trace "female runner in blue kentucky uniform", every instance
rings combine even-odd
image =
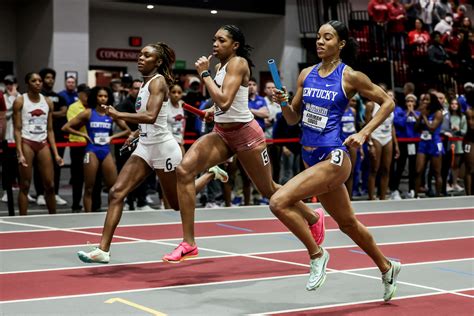
[[[296,201],[316,195],[323,206],[338,224],[340,229],[371,257],[382,273],[384,288],[383,300],[388,301],[393,297],[396,289],[396,279],[401,268],[400,263],[388,260],[381,252],[367,228],[358,221],[354,214],[347,191],[344,184],[351,171],[351,164],[344,145],[356,147],[361,146],[376,127],[380,125],[394,109],[394,102],[381,88],[373,84],[367,76],[346,66],[341,60],[346,61],[356,56],[356,42],[348,37],[348,28],[340,21],[330,21],[319,28],[316,41],[317,53],[322,60],[320,64],[303,69],[298,79],[297,90],[290,106],[282,106],[283,115],[290,125],[302,121],[302,132],[303,158],[307,169],[297,175],[288,182],[271,197],[270,206],[273,213],[288,227],[299,226],[299,230],[292,230],[299,239],[304,242],[310,256],[310,276],[306,286],[307,290],[315,290],[323,284],[326,276],[326,266],[329,259],[329,253],[304,234],[311,234],[303,224],[302,215],[291,210],[288,206],[293,205]],[[373,118],[357,133],[350,136],[343,142],[341,138],[341,120],[349,100],[356,92],[382,106]],[[281,103],[289,98],[283,91],[275,90],[273,101]]]
[[[113,96],[110,88],[100,87],[96,87],[92,89],[88,99],[88,104],[89,108],[79,114],[63,126],[63,130],[69,133],[85,137],[88,142],[85,149],[84,166],[84,184],[85,184],[83,201],[85,212],[91,212],[92,208],[92,194],[96,179],[99,167],[101,168],[106,186],[110,189],[117,179],[117,172],[115,163],[110,151],[110,141],[114,138],[118,138],[126,136],[130,134],[130,130],[124,121],[120,120],[115,120],[111,117],[107,115],[105,109],[101,106],[113,101]],[[114,120],[123,131],[112,135],[112,124]],[[82,125],[86,125],[87,134],[78,130]]]
[[[417,119],[417,125],[421,132],[416,161],[416,168],[417,174],[415,188],[416,186],[416,196],[420,192],[421,180],[425,173],[426,163],[427,159],[431,157],[431,169],[435,177],[436,189],[436,196],[439,196],[441,192],[442,182],[441,172],[442,156],[444,153],[441,137],[441,127],[443,120],[443,108],[436,95],[430,93],[422,96],[419,111],[420,109],[421,114]]]

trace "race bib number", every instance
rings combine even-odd
[[[90,161],[90,153],[86,153],[84,156],[83,162],[84,164],[88,164]]]
[[[328,118],[329,117],[318,114],[312,113],[306,110],[303,112],[303,116],[302,120],[305,125],[314,129],[321,130],[322,130],[326,127],[328,119]]]
[[[93,140],[95,144],[100,145],[105,145],[109,143],[110,142],[110,138],[108,133],[96,133]]]
[[[140,125],[138,126],[139,132],[139,137],[143,137],[141,138],[147,137],[147,134],[146,129],[145,131],[142,125]]]
[[[29,121],[30,127],[30,133],[33,134],[42,134],[46,132],[47,126],[47,119],[39,118],[35,118],[37,119],[32,119]]]
[[[432,138],[432,136],[430,132],[425,130],[426,131],[422,131],[420,139],[421,138],[423,140],[431,140]]]
[[[340,166],[342,166],[344,156],[344,152],[340,149],[336,149],[331,152],[331,158],[330,163]]]
[[[443,144],[441,143],[437,143],[438,152],[441,153],[443,152]]]
[[[408,152],[409,157],[410,156],[412,156],[416,155],[416,145],[414,144],[408,144],[407,148]]]
[[[266,147],[262,152],[261,154],[262,160],[264,164],[265,167],[270,161],[268,153]]]
[[[465,144],[464,148],[464,152],[466,153],[470,153],[471,151],[471,144]]]
[[[467,155],[468,154],[471,152],[471,144],[465,144],[464,147],[464,151]]]

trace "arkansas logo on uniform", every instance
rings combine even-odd
[[[184,116],[181,114],[179,114],[175,116],[175,121],[180,121],[184,119]]]
[[[135,110],[138,111],[141,107],[141,102],[142,98],[140,97],[138,97],[135,104]]]
[[[30,113],[32,117],[38,116],[39,117],[43,115],[47,115],[46,114],[43,110],[39,109],[35,109],[35,110],[28,112]]]

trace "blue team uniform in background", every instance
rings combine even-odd
[[[111,117],[105,114],[101,116],[95,109],[91,109],[91,115],[90,120],[86,127],[89,136],[93,143],[88,143],[86,147],[86,152],[92,152],[98,157],[99,161],[103,161],[110,151],[109,141],[109,137],[112,132],[112,125],[113,121]]]

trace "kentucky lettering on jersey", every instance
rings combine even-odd
[[[304,96],[315,98],[329,100],[334,101],[339,92],[336,91],[326,90],[315,88],[308,87],[303,89],[303,97],[306,97]]]
[[[106,122],[100,122],[92,121],[94,122],[90,122],[90,127],[95,128],[103,128],[110,129],[112,125],[110,124],[112,123]]]

